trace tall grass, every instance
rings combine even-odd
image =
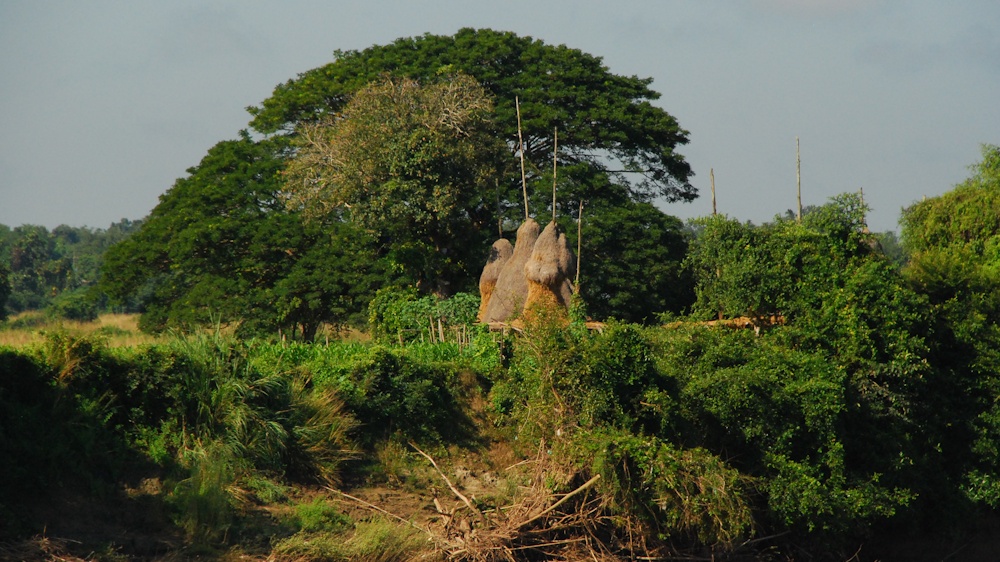
[[[378,518],[372,520],[358,522],[352,533],[300,533],[280,541],[275,545],[272,558],[279,561],[323,560],[365,562],[409,562],[419,560],[431,561],[444,559],[440,552],[436,551],[425,535],[405,524]]]
[[[95,320],[90,322],[70,320],[52,319],[40,311],[26,311],[11,317],[6,322],[0,322],[0,346],[13,347],[23,347],[38,344],[45,340],[45,334],[55,331],[63,331],[78,337],[101,337],[109,347],[128,347],[167,341],[167,337],[150,335],[141,332],[138,327],[138,314],[102,314]]]

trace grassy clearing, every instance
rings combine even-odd
[[[67,320],[54,320],[37,311],[27,311],[11,317],[5,322],[0,323],[0,346],[19,347],[38,344],[45,340],[45,332],[64,331],[75,336],[98,336],[105,340],[109,347],[126,347],[154,343],[164,343],[168,338],[142,333],[138,327],[139,314],[103,314],[94,321],[86,322]]]

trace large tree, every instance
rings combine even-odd
[[[935,370],[925,416],[926,424],[938,429],[937,442],[950,462],[941,466],[940,477],[962,484],[969,499],[985,503],[994,508],[1000,506],[1000,403],[1000,312],[1000,146],[983,145],[981,161],[972,166],[970,177],[942,195],[919,202],[905,210],[901,221],[903,241],[912,258],[904,271],[912,286],[929,299],[932,362]]]
[[[663,236],[673,239],[676,229],[663,223],[664,217],[634,205],[660,199],[688,202],[698,195],[689,180],[693,172],[676,149],[687,142],[687,134],[667,112],[652,104],[660,95],[650,88],[651,79],[615,75],[596,57],[565,46],[553,46],[536,39],[491,30],[462,29],[453,36],[423,35],[359,51],[336,52],[336,61],[309,71],[277,87],[271,97],[249,111],[255,116],[250,125],[263,134],[299,135],[308,146],[318,127],[347,129],[357,105],[371,106],[371,83],[405,84],[408,77],[424,85],[441,84],[442,77],[470,75],[492,96],[495,139],[507,146],[507,166],[499,166],[492,185],[472,180],[474,173],[459,187],[467,190],[456,199],[461,208],[448,213],[445,227],[436,231],[461,242],[436,255],[451,262],[450,291],[470,287],[498,220],[509,233],[524,217],[517,155],[523,145],[532,216],[549,220],[554,152],[558,163],[558,216],[574,216],[581,200],[599,213],[585,238],[587,264],[606,266],[588,277],[597,315],[650,320],[656,312],[681,310],[687,298],[658,298],[644,306],[631,271],[648,271],[657,295],[676,280],[676,244],[672,241],[658,252],[637,251],[638,245],[663,242]],[[382,178],[380,200],[395,198],[395,209],[406,208],[414,194],[399,189],[413,184]],[[336,134],[343,146],[356,148],[355,159],[343,172],[359,179],[358,163],[367,164],[373,159],[360,142],[347,142],[358,134]],[[399,247],[421,256],[427,270],[443,270],[441,264],[428,264],[425,258],[444,246],[440,241],[420,247]],[[381,212],[380,232],[392,231],[392,208],[369,208]],[[392,158],[394,162],[425,164],[419,151],[414,157]],[[602,217],[621,213],[624,223],[620,229]],[[520,101],[523,144],[519,140],[516,99]],[[424,176],[425,183],[439,182],[447,188],[458,184]],[[462,164],[469,171],[487,169],[468,161]],[[615,268],[608,260],[635,260]],[[690,290],[681,286],[667,294],[680,295]],[[478,158],[489,160],[490,150],[480,150]],[[395,149],[407,143],[394,142]]]
[[[298,214],[288,212],[278,195],[287,144],[282,138],[257,142],[244,133],[239,139],[220,142],[164,195],[136,234],[111,248],[106,254],[101,286],[118,303],[144,294],[142,325],[144,329],[182,328],[214,322],[238,322],[244,333],[274,333],[280,328],[297,330],[309,340],[321,322],[343,323],[357,317],[366,305],[365,295],[373,293],[372,285],[383,280],[381,263],[373,254],[373,244],[361,231],[334,217],[305,225]]]
[[[484,244],[482,231],[496,214],[494,199],[496,177],[503,160],[503,146],[492,130],[490,97],[473,79],[465,75],[452,75],[424,85],[410,79],[386,79],[361,88],[338,116],[301,124],[295,142],[297,150],[286,171],[285,193],[291,207],[310,217],[322,217],[337,213],[349,215],[353,222],[387,240],[388,256],[412,275],[424,289],[445,295],[453,284],[472,278],[481,253],[476,243]]]
[[[579,292],[586,303],[586,312],[598,319],[616,318],[625,322],[656,323],[663,313],[683,313],[694,301],[693,281],[683,264],[689,246],[689,234],[680,220],[661,211],[650,203],[629,203],[614,206],[586,208],[583,217]],[[576,237],[576,228],[567,224],[567,233],[573,244]]]
[[[528,179],[538,185],[538,203],[549,201],[554,131],[558,128],[558,145],[560,204],[566,210],[575,209],[580,199],[592,201],[649,201],[657,197],[672,201],[691,201],[698,193],[689,181],[692,169],[676,149],[687,142],[687,134],[667,112],[652,104],[660,95],[649,87],[653,80],[612,74],[599,58],[562,45],[553,47],[533,38],[485,29],[462,29],[453,36],[424,35],[358,51],[338,51],[334,62],[306,72],[276,88],[272,96],[256,107],[247,108],[254,116],[250,126],[262,133],[293,133],[302,123],[319,121],[341,113],[356,92],[386,75],[434,81],[443,73],[465,73],[475,78],[494,98],[499,137],[505,141],[513,155],[519,150],[515,98],[520,99]],[[501,208],[510,211],[509,218],[523,217],[517,169],[502,179],[498,196]],[[542,203],[535,210],[549,207]]]
[[[687,142],[687,134],[668,113],[652,104],[660,95],[648,87],[652,80],[614,75],[595,56],[510,33],[465,29],[452,36],[423,35],[360,51],[338,52],[335,61],[277,87],[273,95],[251,111],[251,126],[259,135],[220,143],[163,197],[136,238],[110,252],[104,287],[117,297],[146,295],[145,326],[158,327],[206,322],[211,316],[267,324],[295,322],[307,333],[317,317],[362,305],[387,261],[393,274],[437,293],[472,289],[498,223],[509,233],[524,216],[517,158],[519,147],[515,97],[520,98],[527,174],[535,216],[549,217],[554,131],[558,129],[559,216],[571,216],[582,199],[593,209],[647,203],[656,198],[691,201],[697,194],[689,182],[692,170],[675,149]],[[278,194],[298,179],[300,188],[322,186],[331,199],[313,223],[300,220],[310,205],[287,207]],[[460,124],[446,105],[433,105],[438,86],[454,94],[475,94],[474,108]],[[316,151],[312,156],[350,156],[333,167],[302,166],[316,175],[296,174],[296,164],[305,162],[311,141],[337,151]],[[385,102],[417,100],[426,107],[397,107]],[[435,129],[425,124],[430,115],[450,125]],[[634,287],[609,285],[602,292],[632,291]],[[597,248],[602,255],[626,256],[614,248]],[[613,244],[614,236],[592,237]],[[310,251],[310,244],[334,245]],[[655,263],[637,267],[652,272]],[[624,299],[634,310],[637,299]],[[653,260],[654,255],[629,253]]]

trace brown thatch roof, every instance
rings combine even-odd
[[[513,253],[513,247],[508,240],[501,238],[493,243],[487,262],[480,277],[479,286],[481,297],[481,303],[478,314],[479,321],[484,321],[487,309],[498,280],[501,270]]]
[[[558,314],[564,315],[569,306],[572,293],[571,280],[575,273],[575,257],[570,249],[565,235],[555,222],[550,222],[535,241],[532,255],[525,265],[524,272],[528,285],[528,295],[523,308],[527,313],[542,308]]]
[[[524,272],[525,265],[531,257],[535,243],[541,229],[537,222],[532,219],[528,218],[518,229],[513,252],[502,268],[499,275],[485,314],[481,319],[484,322],[502,322],[507,321],[520,313],[527,298],[528,287]]]

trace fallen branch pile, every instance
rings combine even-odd
[[[537,458],[508,467],[509,477],[521,482],[517,490],[505,505],[492,506],[469,497],[446,475],[431,456],[411,444],[433,467],[453,497],[434,498],[435,521],[427,525],[416,525],[367,502],[340,492],[342,496],[356,501],[368,508],[402,521],[423,532],[449,560],[467,562],[516,562],[532,560],[583,561],[658,560],[646,547],[641,532],[631,532],[628,522],[610,515],[607,496],[598,489],[599,475],[585,479],[579,474],[571,474],[540,452]],[[556,494],[552,488],[570,491]]]

